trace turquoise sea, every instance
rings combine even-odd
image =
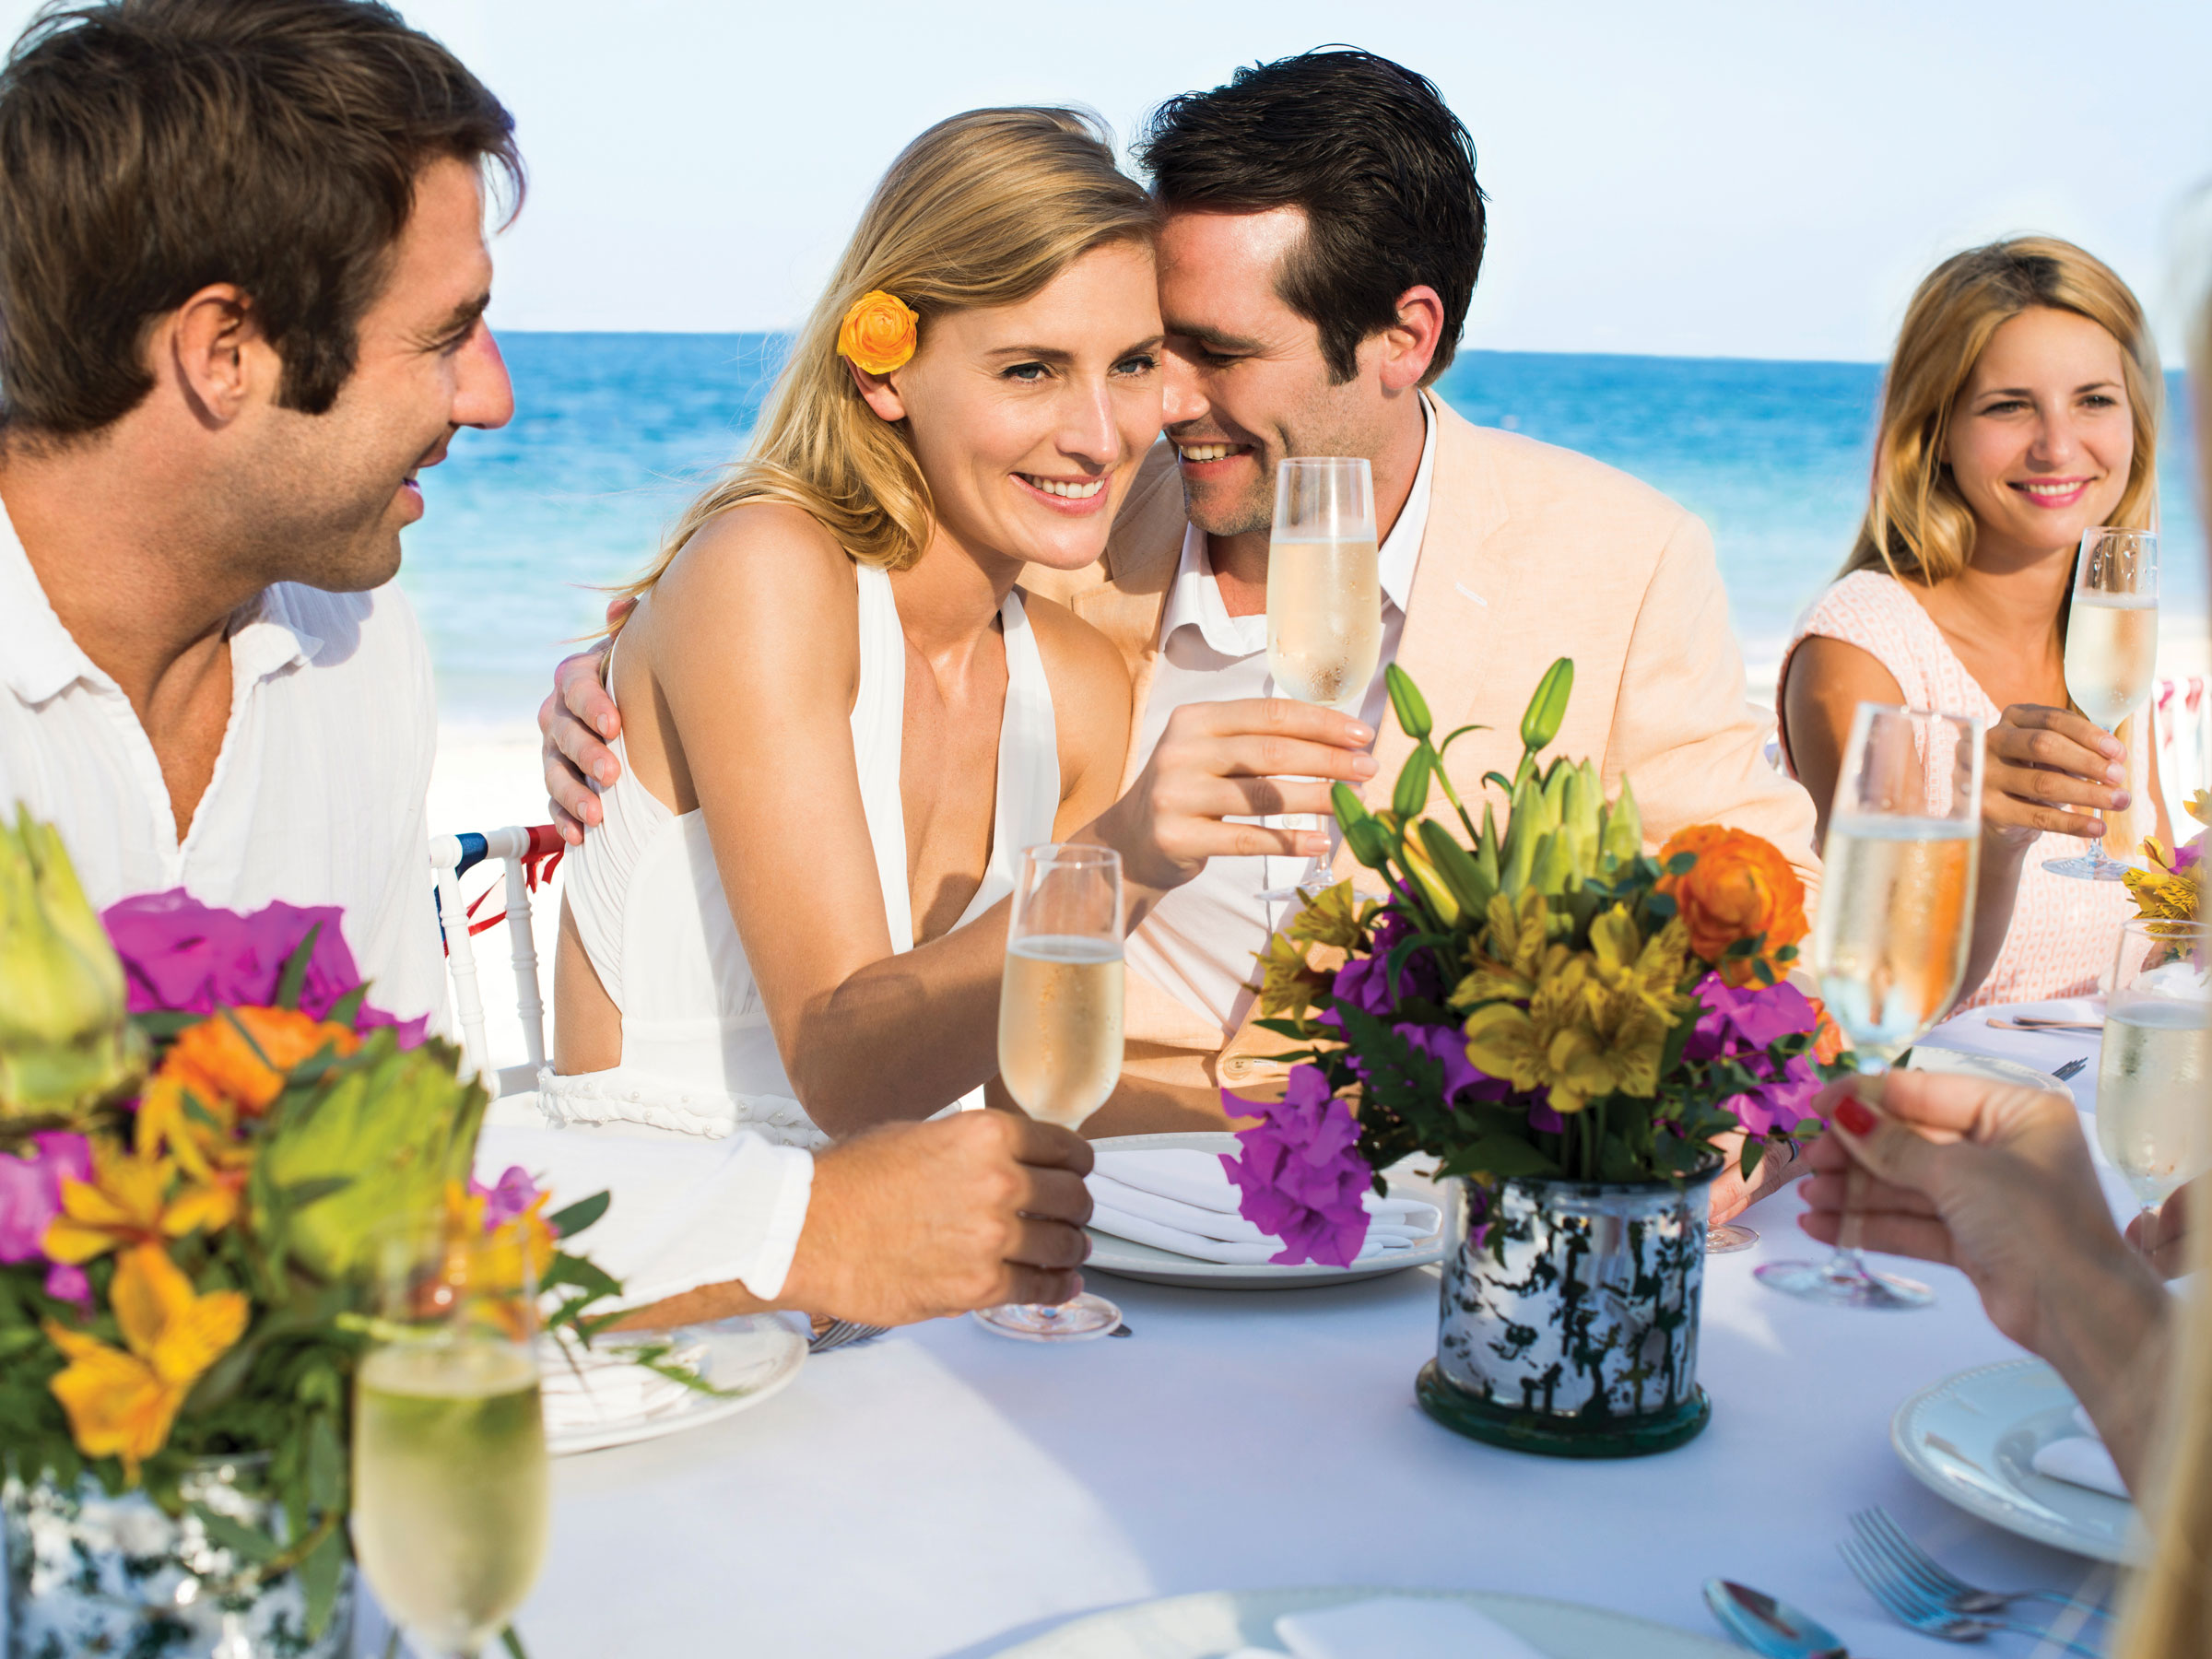
[[[566,641],[593,628],[605,604],[592,590],[636,570],[655,549],[660,531],[716,465],[738,453],[780,359],[780,336],[509,333],[500,336],[516,389],[517,418],[499,433],[462,433],[445,464],[423,476],[428,515],[407,536],[402,582],[418,607],[432,647],[446,717],[493,723],[530,718]],[[1776,659],[1794,617],[1835,571],[1863,509],[1879,369],[1877,365],[1463,351],[1440,390],[1467,418],[1578,450],[1633,473],[1678,500],[1712,525],[1742,647],[1754,666]],[[2179,375],[2169,381],[2169,430],[2161,460],[2166,607],[2205,610],[2206,583],[2200,515],[2187,468]]]

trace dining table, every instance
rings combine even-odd
[[[1955,1572],[1982,1586],[2053,1589],[2110,1601],[2114,1570],[2015,1536],[1956,1509],[1914,1479],[1890,1448],[1890,1418],[1905,1397],[1950,1373],[2021,1355],[1990,1323],[1965,1277],[1943,1266],[1877,1260],[1933,1286],[1932,1310],[1880,1313],[1807,1304],[1768,1290],[1753,1277],[1759,1263],[1821,1252],[1795,1225],[1802,1203],[1788,1186],[1746,1212],[1759,1242],[1706,1261],[1699,1373],[1712,1400],[1711,1425],[1690,1443],[1659,1455],[1596,1462],[1526,1455],[1459,1437],[1421,1413],[1413,1381],[1436,1343],[1437,1267],[1302,1289],[1194,1289],[1093,1276],[1124,1312],[1126,1337],[1053,1345],[1006,1340],[968,1318],[932,1322],[810,1358],[791,1385],[758,1406],[681,1434],[556,1460],[550,1555],[515,1625],[533,1659],[727,1654],[934,1659],[1001,1653],[1085,1612],[1187,1592],[1315,1586],[1505,1591],[1590,1604],[1718,1637],[1700,1588],[1718,1575],[1780,1595],[1830,1624],[1858,1655],[1944,1652],[1950,1644],[1908,1631],[1881,1610],[1837,1553],[1852,1512],[1880,1506]],[[2051,1071],[2086,1058],[2070,1086],[2092,1145],[2099,1037],[2095,1030],[2018,1031],[1991,1025],[1994,1015],[2100,1012],[2078,1003],[1969,1010],[1924,1041]],[[2116,1217],[2135,1211],[2125,1187],[2100,1159]],[[2027,1654],[2030,1640],[2000,1634],[1986,1646]],[[376,1652],[374,1613],[359,1620],[365,1651]]]

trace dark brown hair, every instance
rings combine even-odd
[[[0,418],[8,429],[63,438],[102,429],[135,408],[154,384],[143,357],[147,324],[212,282],[237,284],[284,365],[279,404],[311,415],[327,412],[355,365],[359,320],[381,289],[422,167],[445,157],[498,171],[512,207],[520,205],[524,174],[510,112],[442,46],[371,0],[113,0],[73,6],[52,0],[25,32],[0,70]]]
[[[1309,221],[1302,243],[1285,259],[1277,282],[1281,299],[1318,327],[1322,348],[1339,384],[1356,374],[1359,345],[1397,322],[1397,299],[1411,286],[1430,285],[1443,300],[1445,326],[1424,384],[1441,375],[1453,359],[1483,258],[1487,221],[1471,138],[1431,81],[1409,69],[1363,50],[1331,48],[1237,70],[1227,86],[1171,99],[1156,112],[1137,152],[1163,207],[1250,211],[1296,206]]]

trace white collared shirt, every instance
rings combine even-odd
[[[1293,883],[1304,872],[1304,861],[1278,858],[1213,858],[1196,877],[1165,896],[1125,943],[1127,965],[1193,1008],[1231,1029],[1240,1018],[1259,951],[1271,930],[1285,921],[1285,906],[1260,900],[1258,892]],[[1211,567],[1206,535],[1194,525],[1187,527],[1179,568],[1162,610],[1159,657],[1140,731],[1141,754],[1148,756],[1175,709],[1188,703],[1276,696],[1266,662],[1266,616],[1230,617]],[[1382,671],[1397,653],[1429,512],[1436,447],[1436,417],[1424,394],[1425,443],[1409,498],[1379,550],[1378,571],[1382,595],[1379,665],[1359,710],[1359,719],[1379,732],[1389,706]]]
[[[341,907],[345,938],[378,1006],[405,1019],[429,1013],[442,1025],[446,983],[427,852],[426,793],[436,745],[435,696],[429,661],[415,616],[394,583],[363,594],[332,594],[290,583],[273,585],[230,637],[232,688],[229,723],[210,782],[182,842],[158,757],[126,695],[88,656],[56,617],[14,531],[0,511],[0,806],[12,820],[17,801],[58,828],[89,901],[100,910],[125,897],[182,887],[203,902],[249,912],[274,900]]]

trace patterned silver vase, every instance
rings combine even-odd
[[[1462,1434],[1521,1450],[1578,1457],[1628,1456],[1666,1450],[1693,1439],[1710,1418],[1710,1402],[1695,1377],[1709,1187],[1716,1169],[1677,1187],[1665,1182],[1604,1184],[1534,1180],[1503,1180],[1488,1192],[1462,1181],[1453,1242],[1442,1273],[1437,1359],[1421,1371],[1416,1392],[1428,1413]]]
[[[4,1522],[8,1586],[8,1659],[69,1659],[87,1654],[141,1655],[157,1659],[334,1659],[347,1650],[354,1571],[347,1566],[332,1618],[319,1639],[308,1638],[304,1595],[295,1575],[287,1572],[265,1581],[242,1559],[213,1543],[197,1514],[171,1518],[139,1490],[111,1496],[88,1475],[71,1491],[46,1480],[25,1482],[11,1474],[0,1488],[0,1522]],[[206,1460],[180,1483],[184,1499],[273,1535],[283,1532],[274,1506],[247,1490],[266,1458]]]

